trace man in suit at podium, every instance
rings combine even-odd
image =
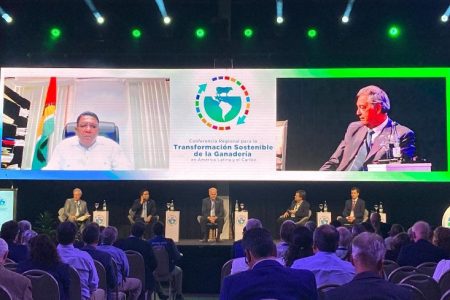
[[[209,196],[202,200],[202,214],[200,217],[200,223],[202,238],[202,242],[207,242],[208,238],[208,231],[207,224],[217,224],[217,232],[216,241],[219,242],[220,240],[220,235],[222,231],[224,223],[224,214],[225,216],[223,200],[217,196],[217,188],[212,187],[208,190]]]
[[[64,207],[64,213],[67,218],[67,220],[76,224],[79,225],[80,232],[82,232],[86,225],[89,220],[90,215],[88,211],[86,201],[81,199],[82,193],[81,189],[75,188],[73,191],[73,197],[66,200]]]
[[[363,171],[367,170],[367,164],[383,159],[395,158],[394,156],[410,159],[414,158],[415,150],[415,135],[413,131],[406,127],[399,124],[388,117],[388,113],[390,109],[390,101],[387,95],[381,88],[372,85],[363,88],[357,93],[356,112],[359,121],[350,123],[345,134],[344,138],[330,158],[323,165],[320,169],[322,171]]]
[[[130,215],[134,222],[142,222],[146,225],[144,237],[148,240],[153,234],[153,225],[158,221],[159,217],[156,215],[157,211],[156,204],[155,200],[150,199],[150,191],[147,189],[142,189],[139,194],[139,198],[134,201],[132,206],[130,210]]]

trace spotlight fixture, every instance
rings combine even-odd
[[[447,23],[450,15],[450,4],[447,9],[443,15],[441,17],[441,21],[445,23],[446,21]]]
[[[138,28],[133,28],[131,31],[131,35],[134,39],[138,39],[141,38],[142,34],[141,30]]]
[[[399,27],[395,25],[392,25],[388,30],[388,34],[390,38],[398,38],[400,35],[401,31]]]
[[[341,19],[342,23],[348,23],[350,19],[350,14],[352,10],[354,3],[357,0],[348,0],[348,2],[345,10],[343,15]]]
[[[253,29],[249,27],[245,27],[247,28],[244,28],[243,33],[244,37],[248,39],[252,38],[254,33]]]
[[[195,29],[195,35],[197,39],[203,39],[206,35],[206,30],[204,28],[200,27]]]
[[[89,8],[91,12],[95,18],[98,24],[100,25],[104,24],[105,20],[105,19],[97,9],[94,4],[92,0],[84,0],[86,4]]]
[[[155,0],[156,3],[160,11],[161,15],[163,18],[163,22],[165,25],[169,25],[171,23],[171,19],[168,15],[166,10],[165,5],[163,0]]]
[[[9,24],[13,22],[13,18],[0,6],[0,14],[3,19]]]
[[[308,38],[313,39],[315,39],[317,37],[318,33],[316,29],[314,28],[310,28],[307,30],[307,34]]]
[[[62,34],[62,33],[61,29],[57,27],[52,27],[50,30],[50,37],[52,40],[56,40],[60,38]]]
[[[284,22],[283,11],[283,0],[276,0],[276,20],[277,24],[282,24]]]

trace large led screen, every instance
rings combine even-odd
[[[2,150],[1,179],[155,180],[213,180],[348,181],[450,181],[448,165],[448,109],[450,68],[308,69],[65,69],[2,68],[0,87],[3,94]],[[364,94],[370,101],[362,102]]]

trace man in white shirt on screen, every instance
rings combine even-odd
[[[118,143],[106,137],[98,136],[99,130],[99,118],[95,113],[87,111],[80,114],[77,119],[77,124],[75,128],[76,136],[70,137],[65,139],[56,146],[51,155],[49,163],[42,169],[49,170],[129,170],[134,169]]]

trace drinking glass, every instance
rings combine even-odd
[[[99,203],[97,202],[96,201],[94,205],[95,207],[96,212],[97,211],[99,206]]]
[[[170,210],[171,203],[169,202],[166,203],[167,210]]]
[[[378,206],[376,203],[374,206],[375,212],[378,212]]]
[[[240,206],[241,211],[245,210],[244,209],[244,202],[243,204],[241,201]]]
[[[323,212],[323,210],[324,206],[323,203],[320,203],[319,206],[320,211]]]

